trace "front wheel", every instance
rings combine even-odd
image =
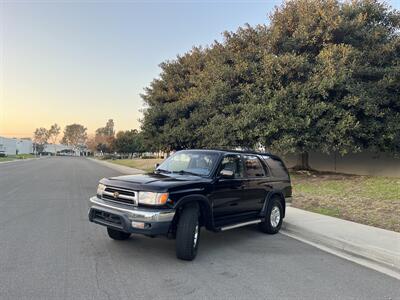
[[[273,199],[272,199],[268,206],[265,218],[261,224],[260,222],[260,227],[261,231],[262,231],[269,234],[274,234],[278,233],[282,225],[282,221],[283,211],[282,205],[279,199],[275,198]]]
[[[176,255],[179,259],[191,261],[196,257],[199,242],[200,234],[199,214],[199,210],[197,206],[185,207],[181,214],[178,222],[176,236]]]
[[[132,234],[116,230],[109,227],[107,227],[107,232],[110,238],[116,240],[127,240],[131,235]]]

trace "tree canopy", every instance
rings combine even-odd
[[[127,131],[121,131],[117,133],[113,146],[116,152],[126,154],[141,153],[145,152],[145,150],[143,142],[142,134],[140,133],[136,130],[129,130]]]
[[[50,136],[49,132],[50,131],[43,127],[39,127],[41,128],[36,128],[35,133],[34,131],[34,136],[33,140],[35,145],[35,152],[39,153],[43,152],[44,148],[48,142]]]
[[[114,151],[113,146],[115,138],[114,122],[113,119],[109,119],[106,124],[105,127],[98,128],[96,131],[93,144],[95,145],[95,150],[105,153],[110,153]]]
[[[70,145],[76,148],[78,148],[85,144],[85,143],[87,139],[87,128],[82,125],[74,123],[75,124],[67,125],[64,130],[64,135],[61,141],[61,143],[66,145]]]
[[[271,14],[269,25],[246,26],[234,32],[225,32],[223,42],[217,42],[206,48],[197,47],[173,60],[161,63],[161,76],[153,80],[142,96],[146,106],[142,123],[143,138],[157,150],[167,150],[200,147],[232,147],[253,148],[262,146],[266,149],[283,153],[317,150],[327,153],[336,151],[342,154],[360,151],[365,149],[400,153],[400,14],[385,4],[374,0],[362,0],[347,2],[332,0],[294,0],[286,2]]]

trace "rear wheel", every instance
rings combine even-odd
[[[199,243],[200,234],[199,213],[199,209],[197,205],[185,207],[181,214],[178,222],[176,236],[176,254],[177,258],[184,260],[193,260],[196,256]]]
[[[260,227],[261,231],[262,231],[269,234],[274,234],[278,233],[281,227],[282,223],[283,210],[282,205],[279,199],[277,198],[273,198],[270,202],[267,208],[267,210],[265,218],[261,224],[260,222]]]
[[[116,230],[109,227],[107,227],[107,232],[110,238],[116,240],[124,240],[128,239],[131,235],[132,234]]]

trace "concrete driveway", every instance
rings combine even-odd
[[[192,299],[248,299],[252,298],[331,299],[400,299],[400,281],[327,253],[280,234],[271,236],[260,233],[256,227],[248,227],[217,234],[202,231],[199,253],[194,262],[182,262],[175,258],[174,241],[165,239],[134,236],[129,241],[119,242],[108,239],[105,228],[88,222],[87,216],[87,198],[95,193],[97,182],[101,177],[119,175],[115,171],[84,158],[60,157],[5,164],[0,167],[0,299],[174,299],[179,298]]]

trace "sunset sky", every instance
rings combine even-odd
[[[140,110],[143,104],[139,94],[160,73],[159,63],[190,50],[193,45],[206,45],[221,39],[221,33],[225,30],[231,31],[246,23],[253,25],[267,22],[267,15],[280,1],[128,1],[8,1],[0,0],[0,90],[0,136],[17,137],[31,137],[35,127],[47,127],[56,122],[63,128],[66,124],[79,123],[87,127],[89,134],[104,125],[108,119],[113,118],[118,130],[125,130],[139,127]],[[387,1],[395,8],[400,9],[400,0]]]

